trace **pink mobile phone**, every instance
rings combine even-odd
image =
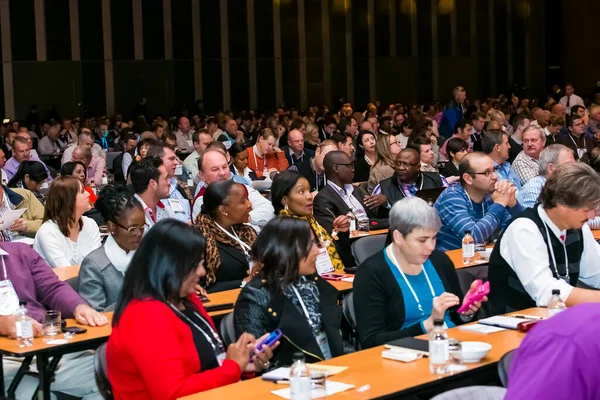
[[[474,303],[481,300],[490,293],[489,281],[482,283],[479,279],[479,284],[476,290],[466,296],[463,305],[456,311],[460,314],[468,311],[470,306]]]

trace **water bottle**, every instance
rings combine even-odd
[[[474,240],[471,235],[471,231],[467,230],[464,235],[462,242],[463,265],[466,265],[471,263],[474,257]]]
[[[352,233],[352,232],[357,230],[357,219],[354,213],[350,211],[346,215],[349,221],[349,232]]]
[[[188,172],[187,186],[191,188],[192,187],[194,186],[194,181],[192,172]]]
[[[566,310],[566,306],[564,302],[560,298],[560,289],[552,289],[552,296],[547,306],[548,313],[548,317],[551,317],[565,310]]]
[[[300,351],[293,354],[293,363],[290,370],[290,382],[291,400],[311,400],[311,376],[309,368],[306,365],[304,355]]]
[[[16,313],[17,317],[16,324],[16,334],[19,347],[31,347],[33,344],[33,324],[31,319],[27,315],[26,302],[20,302],[20,306]]]
[[[433,320],[434,327],[429,336],[429,350],[430,372],[434,374],[445,374],[447,370],[447,366],[449,362],[449,344],[447,332],[444,326],[444,321],[440,319]]]

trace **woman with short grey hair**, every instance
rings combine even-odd
[[[359,340],[363,348],[378,346],[403,337],[414,336],[431,332],[435,319],[443,319],[447,326],[451,327],[471,320],[481,306],[480,302],[471,305],[468,311],[461,315],[457,314],[457,307],[461,304],[463,296],[453,262],[445,253],[435,250],[436,236],[441,226],[441,222],[436,210],[418,197],[408,197],[394,204],[390,212],[390,229],[391,243],[382,250],[367,259],[358,268],[354,283],[354,302]],[[469,292],[475,290],[478,281],[472,283]]]

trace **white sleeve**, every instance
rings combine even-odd
[[[500,248],[500,254],[514,271],[526,291],[539,307],[546,306],[551,298],[553,289],[559,289],[561,300],[566,301],[574,287],[560,279],[554,278],[550,266],[548,251],[541,232],[533,221],[525,218],[520,218],[509,225],[502,238]]]
[[[89,237],[89,250],[88,254],[100,247],[102,244],[99,228],[97,224],[93,219],[85,217],[84,220],[84,225],[87,225],[87,230]]]
[[[250,213],[251,219],[251,223],[255,225],[257,224],[262,226],[263,225],[270,220],[275,217],[274,213],[274,209],[270,201],[262,196],[257,190],[248,185],[246,185],[248,192],[248,198],[252,205],[252,210]]]
[[[42,226],[35,236],[33,248],[52,268],[65,267],[73,265],[71,261],[70,255],[66,254],[64,248],[64,243],[66,239],[58,229],[51,229],[54,227],[46,227],[46,230],[42,224]]]
[[[579,279],[586,284],[592,287],[600,289],[600,266],[598,262],[600,258],[600,245],[594,238],[589,226],[584,224],[582,230],[584,245],[583,243],[584,248],[580,264],[580,272]]]
[[[197,197],[194,203],[192,214],[192,221],[195,221],[198,215],[200,214],[202,205],[203,205],[203,197]]]
[[[127,180],[127,172],[133,160],[131,154],[127,152],[125,152],[123,156],[123,157],[121,166],[123,175]]]

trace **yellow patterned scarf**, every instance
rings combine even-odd
[[[324,228],[320,226],[316,219],[312,215],[303,217],[293,214],[291,214],[288,210],[282,209],[279,214],[281,216],[287,216],[302,219],[307,221],[310,225],[312,229],[315,234],[316,238],[322,242],[329,242],[329,245],[327,247],[327,251],[331,260],[332,264],[334,268],[337,272],[343,272],[345,267],[337,251],[334,240]]]

